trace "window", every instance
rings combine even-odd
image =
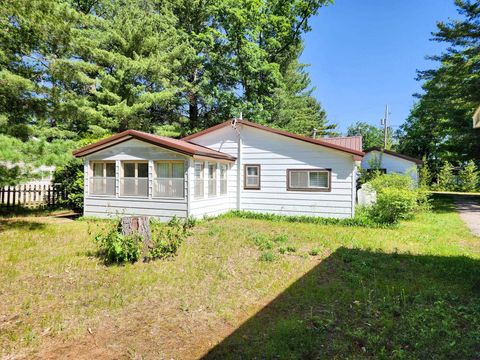
[[[92,162],[92,175],[90,179],[90,194],[99,195],[115,195],[115,162]]]
[[[164,197],[183,198],[185,185],[184,186],[185,163],[182,161],[159,161],[155,163],[155,171],[156,177],[153,182],[153,197]]]
[[[204,163],[202,162],[195,162],[194,167],[194,198],[203,198],[204,196]]]
[[[120,195],[125,196],[133,196],[148,197],[148,162],[122,162],[122,169],[123,175],[120,179]]]
[[[216,172],[217,166],[218,165],[209,163],[208,166],[208,195],[209,197],[216,196],[217,192],[216,176]]]
[[[259,190],[260,188],[260,165],[245,165],[244,168],[244,189],[255,190]]]
[[[330,191],[330,179],[331,173],[330,169],[307,169],[291,170],[290,168],[287,172],[287,190],[312,191]]]
[[[228,166],[225,164],[220,164],[220,195],[226,195],[227,193],[228,181],[227,174]]]

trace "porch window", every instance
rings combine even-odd
[[[126,161],[122,163],[122,177],[120,177],[120,196],[129,196],[148,197],[148,162],[134,162]]]
[[[158,161],[155,163],[156,177],[153,182],[153,197],[160,197],[184,198],[184,192],[185,184],[184,180],[185,170],[185,165],[184,161]]]
[[[227,173],[228,165],[224,164],[220,164],[220,195],[226,195],[227,193],[228,181],[227,177]]]
[[[260,165],[245,165],[244,170],[244,189],[251,190],[260,190],[261,186],[260,185],[260,169],[261,169]]]
[[[209,163],[208,166],[208,195],[209,197],[216,196],[217,194],[217,188],[216,179],[217,181],[216,172],[217,166],[218,165]]]
[[[296,191],[331,191],[331,171],[328,169],[288,169],[287,172],[287,190]]]
[[[204,196],[204,163],[202,162],[195,162],[194,167],[194,198],[203,198]]]
[[[99,195],[115,195],[115,162],[98,162],[96,161],[91,163],[92,171],[92,175],[90,178],[89,190],[90,194]]]

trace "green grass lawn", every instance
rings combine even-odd
[[[194,227],[192,235],[181,247],[177,257],[169,260],[106,267],[95,255],[95,247],[88,232],[96,227],[87,221],[70,221],[39,217],[0,219],[0,356],[100,358],[227,358],[421,358],[476,359],[480,357],[480,239],[471,235],[447,200],[436,200],[434,210],[391,229],[382,229],[230,218],[222,218],[204,222]]]

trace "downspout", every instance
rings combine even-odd
[[[237,162],[236,185],[236,208],[237,210],[241,210],[241,200],[242,186],[241,182],[242,160],[242,145],[243,147],[242,141],[241,134],[237,126],[236,121],[237,120],[233,120],[232,123],[232,128],[235,130],[237,138],[237,157],[236,164]]]

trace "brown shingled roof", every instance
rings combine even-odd
[[[154,135],[139,131],[133,130],[126,130],[126,131],[119,133],[97,142],[81,148],[73,152],[74,157],[81,157],[90,154],[131,139],[136,139],[147,142],[154,145],[194,157],[198,157],[216,159],[231,161],[235,161],[236,158],[228,154],[217,151],[206,147],[191,143],[187,141],[175,139],[167,137]]]
[[[325,141],[325,139],[315,139],[291,133],[283,130],[271,128],[255,123],[242,119],[234,119],[230,120],[186,137],[182,139],[188,141],[221,128],[231,125],[234,120],[236,123],[255,128],[280,135],[306,142],[318,145],[348,153],[359,156],[364,156],[364,152],[360,150],[355,149],[339,145],[335,143],[331,142]]]

